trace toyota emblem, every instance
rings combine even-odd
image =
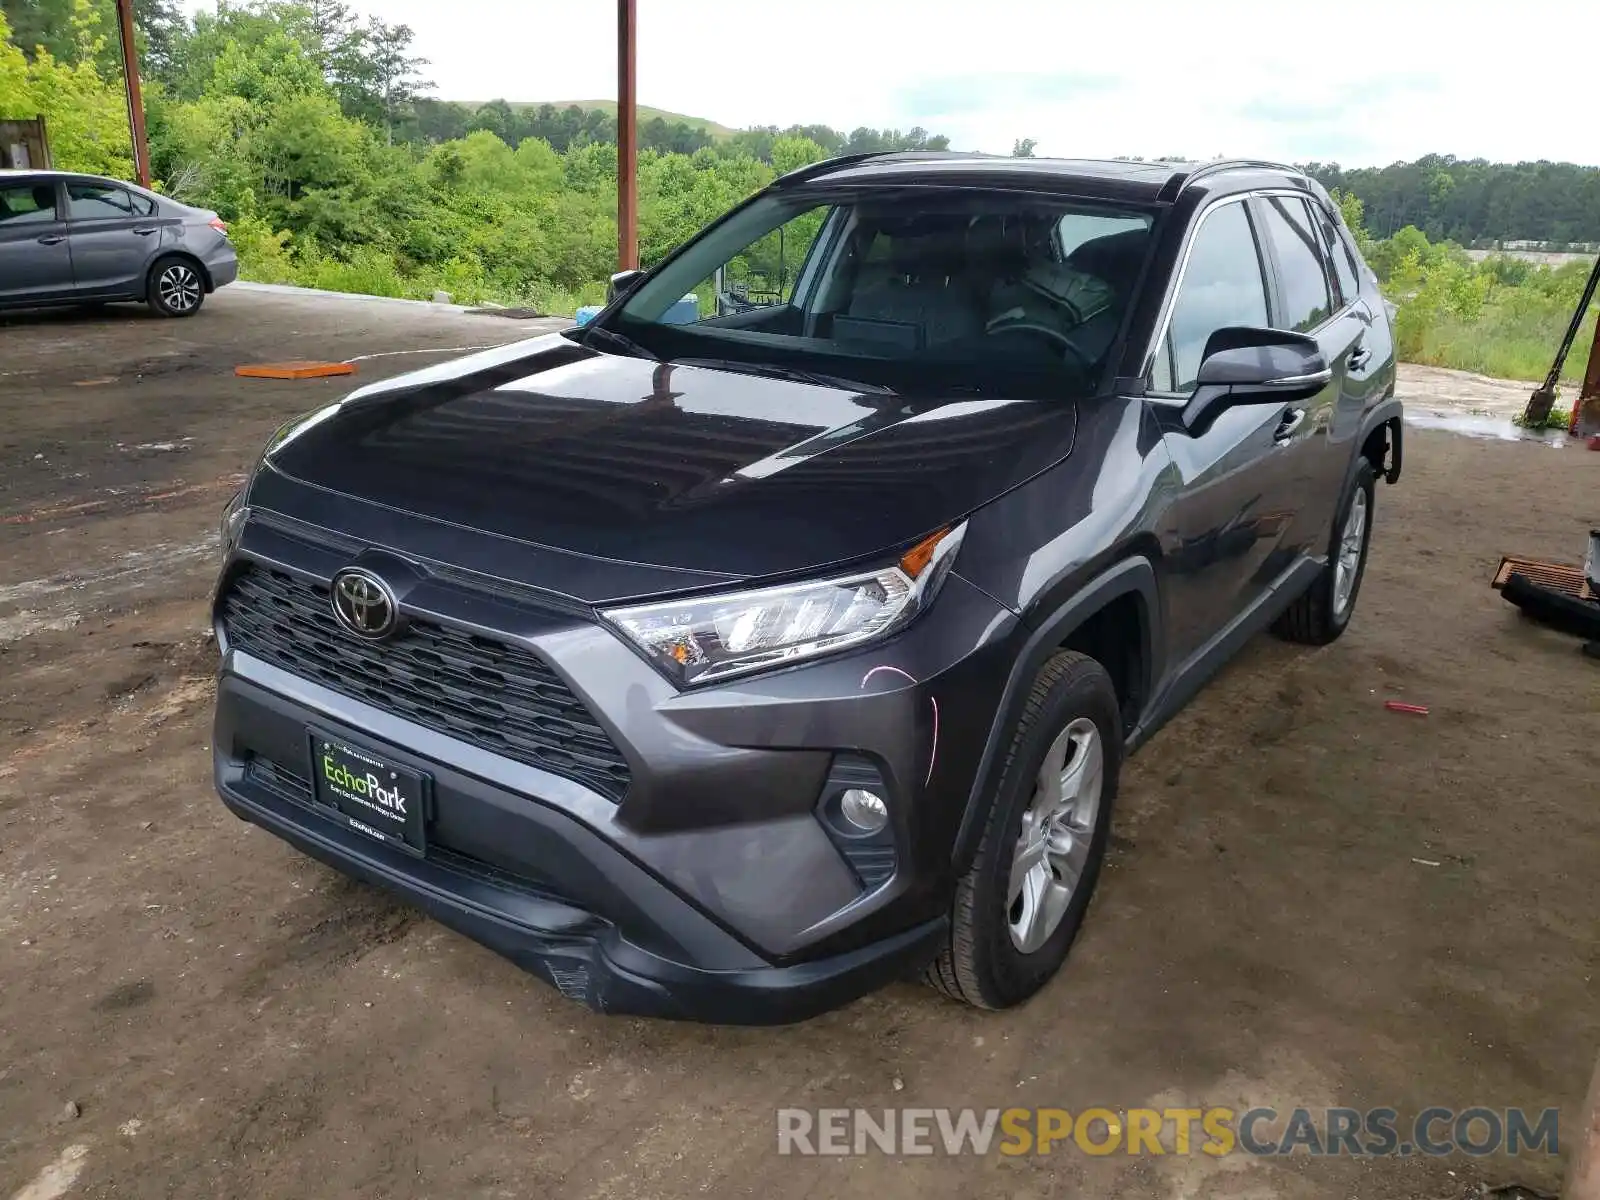
[[[399,621],[398,605],[393,592],[378,576],[359,568],[345,568],[334,577],[332,588],[332,607],[338,621],[350,632],[364,639],[375,640],[386,638],[396,631]]]

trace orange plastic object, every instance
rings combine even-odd
[[[353,375],[358,371],[353,363],[296,360],[274,363],[240,365],[235,368],[235,374],[240,377],[282,380],[295,380]]]
[[[1429,707],[1422,705],[1414,704],[1393,700],[1387,700],[1384,704],[1385,708],[1391,711],[1424,716],[1429,715]]]

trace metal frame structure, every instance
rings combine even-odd
[[[637,15],[636,0],[618,0],[618,43],[617,171],[618,187],[618,271],[635,269],[639,266],[638,245],[636,49]]]
[[[137,55],[133,7],[133,0],[116,0],[120,44],[125,80],[125,89],[137,183],[146,188],[151,187],[151,170]]]

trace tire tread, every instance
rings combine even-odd
[[[992,842],[1003,834],[999,827],[1006,821],[1006,807],[996,799],[991,803],[973,865],[958,881],[953,906],[949,941],[935,960],[924,969],[923,981],[953,999],[983,1009],[996,1010],[1005,1006],[985,993],[977,960],[976,939],[980,921],[978,910],[978,871]],[[1040,668],[1019,717],[998,778],[1002,783],[1007,779],[1024,739],[1038,720],[1050,696],[1061,685],[1071,686],[1077,678],[1109,680],[1102,665],[1082,652],[1058,651]]]

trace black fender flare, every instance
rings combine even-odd
[[[1358,436],[1354,440],[1355,449],[1347,468],[1341,497],[1347,493],[1362,457],[1362,450],[1373,431],[1386,424],[1392,423],[1390,437],[1390,453],[1387,468],[1381,477],[1390,485],[1399,481],[1403,465],[1403,403],[1391,395],[1365,414]]]
[[[967,871],[975,855],[987,816],[989,800],[999,783],[1011,735],[1039,669],[1081,625],[1111,601],[1130,594],[1140,599],[1143,675],[1142,695],[1147,704],[1155,681],[1160,679],[1161,615],[1155,566],[1141,553],[1118,561],[1084,583],[1067,601],[1039,621],[1029,620],[1026,638],[1013,661],[959,825],[953,848],[953,862],[957,875]]]

